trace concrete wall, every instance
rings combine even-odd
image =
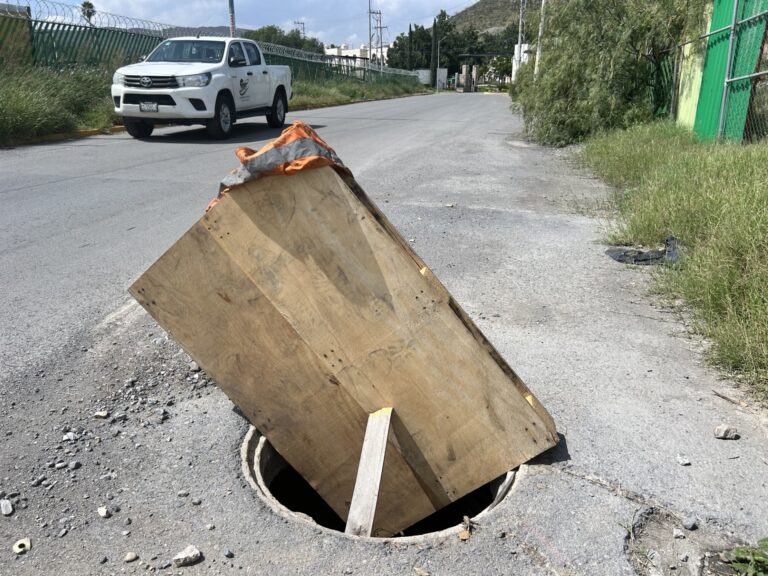
[[[424,85],[431,85],[431,73],[430,69],[420,69],[415,71],[417,72],[419,77],[419,81]],[[441,89],[445,88],[447,85],[448,72],[447,68],[439,68],[438,71],[438,84]]]

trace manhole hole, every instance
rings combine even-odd
[[[343,521],[304,479],[296,472],[255,428],[251,427],[246,435],[241,450],[243,472],[251,485],[265,502],[277,513],[287,518],[306,523],[348,537],[344,532],[345,525]],[[515,478],[515,471],[510,471],[421,521],[399,534],[376,534],[377,539],[395,538],[400,542],[419,541],[425,538],[447,536],[461,531],[464,516],[474,519],[480,519],[502,501],[510,491]]]

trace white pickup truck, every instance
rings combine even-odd
[[[267,65],[260,47],[253,41],[241,38],[199,37],[182,37],[165,40],[141,62],[117,69],[113,77],[111,91],[116,113],[122,117],[127,132],[135,138],[146,138],[151,135],[156,123],[193,124],[205,124],[211,137],[228,138],[237,119],[255,116],[266,116],[269,126],[277,128],[283,126],[292,94],[290,68],[286,66]]]

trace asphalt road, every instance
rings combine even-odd
[[[649,273],[610,261],[601,244],[606,189],[571,164],[567,152],[534,147],[522,141],[520,121],[504,96],[444,94],[302,112],[288,116],[308,122],[333,146],[358,179],[554,416],[563,437],[560,448],[530,465],[510,496],[482,521],[469,543],[450,537],[407,545],[355,542],[278,517],[253,494],[241,475],[238,448],[246,427],[224,395],[187,367],[188,359],[126,295],[125,288],[201,215],[223,176],[236,165],[236,145],[258,146],[277,135],[259,120],[237,125],[232,141],[212,142],[196,128],[165,129],[144,143],[122,134],[0,151],[0,326],[0,490],[14,495],[15,514],[0,518],[0,574],[84,574],[137,572],[160,565],[191,542],[203,550],[206,560],[186,573],[311,574],[413,574],[415,567],[433,574],[634,574],[624,548],[637,511],[650,505],[676,516],[696,515],[700,528],[678,542],[665,532],[672,549],[693,545],[690,562],[671,557],[677,573],[695,573],[695,557],[707,547],[768,536],[768,448],[765,413],[738,403],[750,400],[701,362],[704,345],[692,336],[679,311],[660,306],[648,292]],[[723,422],[739,428],[738,441],[715,440],[712,429]],[[13,541],[31,536],[34,548],[22,558],[10,552]],[[102,407],[127,419],[96,421],[92,413]],[[175,494],[186,489],[203,502],[196,506]],[[115,509],[110,520],[95,515],[100,504]],[[81,463],[78,469],[55,469],[56,461]],[[129,550],[140,556],[134,564],[121,561]],[[233,561],[222,557],[224,547],[236,553]],[[667,558],[657,573],[671,573]],[[679,465],[678,454],[692,465]]]

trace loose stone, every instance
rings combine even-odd
[[[124,562],[128,563],[136,561],[138,559],[138,555],[136,553],[132,552],[128,552],[125,556],[124,558]]]
[[[722,425],[717,426],[714,432],[715,438],[719,439],[732,440],[736,440],[740,437],[736,428],[729,426],[725,424],[720,424]]]
[[[10,500],[4,499],[0,501],[0,512],[4,516],[9,516],[13,514],[14,510],[13,506]]]
[[[98,515],[103,518],[110,518],[112,515],[108,508],[104,506],[97,508]]]
[[[179,567],[191,565],[199,561],[202,557],[202,553],[193,545],[189,545],[174,557],[172,561],[174,567]]]

